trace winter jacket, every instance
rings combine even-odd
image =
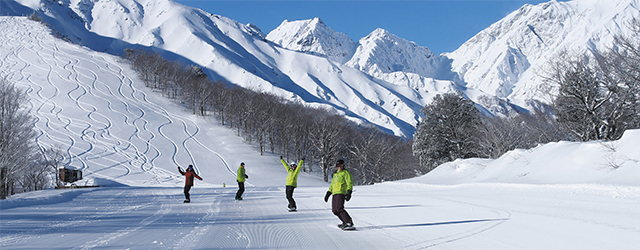
[[[245,172],[245,168],[244,168],[241,166],[240,166],[237,171],[237,181],[240,182],[245,182],[247,176],[246,176]]]
[[[286,163],[282,158],[281,161],[288,173],[286,181],[286,186],[290,186],[297,187],[297,181],[298,175],[301,171],[304,160],[300,160],[295,170],[291,169],[290,165]]]
[[[180,168],[179,171],[182,175],[186,176],[185,186],[193,186],[194,184],[194,177],[200,180],[202,180],[202,178],[196,174],[193,170],[188,170],[185,172],[183,172]]]
[[[348,191],[353,189],[353,183],[351,174],[345,169],[336,172],[333,176],[331,184],[329,190],[332,194],[347,194],[347,190]]]

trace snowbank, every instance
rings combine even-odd
[[[640,151],[638,147],[640,140],[640,130],[628,130],[619,141],[571,142],[564,141],[542,145],[528,150],[519,149],[511,151],[494,160],[479,158],[459,160],[443,164],[424,176],[416,178],[416,181],[435,184],[454,184],[476,182],[519,183],[542,184],[576,184],[585,183],[639,186],[640,182],[636,176],[640,176]]]

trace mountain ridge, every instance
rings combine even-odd
[[[296,21],[283,21],[279,27],[265,35],[258,27],[167,0],[112,0],[99,2],[80,0],[51,1],[43,0],[12,0],[0,2],[0,8],[12,15],[28,15],[34,12],[44,17],[63,38],[81,44],[85,44],[95,50],[117,54],[125,48],[135,46],[151,49],[170,59],[200,65],[213,80],[220,80],[243,87],[271,93],[292,101],[328,108],[357,122],[372,124],[390,133],[411,138],[420,119],[420,110],[437,94],[458,91],[473,101],[488,115],[502,115],[534,109],[543,104],[535,91],[541,80],[539,74],[548,60],[561,49],[576,48],[586,51],[605,48],[610,45],[614,35],[629,34],[621,24],[630,18],[638,17],[638,0],[617,0],[613,2],[601,0],[577,0],[565,2],[552,1],[536,5],[525,5],[471,38],[455,51],[436,55],[427,48],[398,37],[382,29],[377,29],[356,43],[343,33],[336,32],[318,18]]]

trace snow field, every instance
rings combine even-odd
[[[299,208],[299,212],[287,212],[284,187],[247,187],[243,201],[234,201],[236,187],[218,188],[194,187],[191,192],[193,203],[183,204],[182,187],[132,187],[71,190],[50,190],[21,194],[3,202],[0,243],[3,249],[63,248],[82,249],[100,248],[121,249],[348,249],[635,249],[640,242],[637,237],[640,229],[638,188],[586,185],[472,184],[447,186],[423,184],[409,180],[397,183],[388,183],[356,188],[353,199],[345,205],[357,227],[357,231],[345,232],[335,226],[340,222],[331,212],[330,204],[322,200],[326,187],[298,187],[294,195]],[[67,198],[54,201],[46,200],[54,193]]]

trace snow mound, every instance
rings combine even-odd
[[[424,176],[415,178],[421,182],[439,184],[454,184],[480,182],[546,184],[577,184],[588,183],[622,185],[640,185],[637,177],[640,173],[640,152],[637,145],[640,140],[640,130],[628,130],[619,141],[569,142],[564,141],[542,145],[528,150],[517,149],[509,152],[495,160],[479,158],[459,160],[443,164]]]

